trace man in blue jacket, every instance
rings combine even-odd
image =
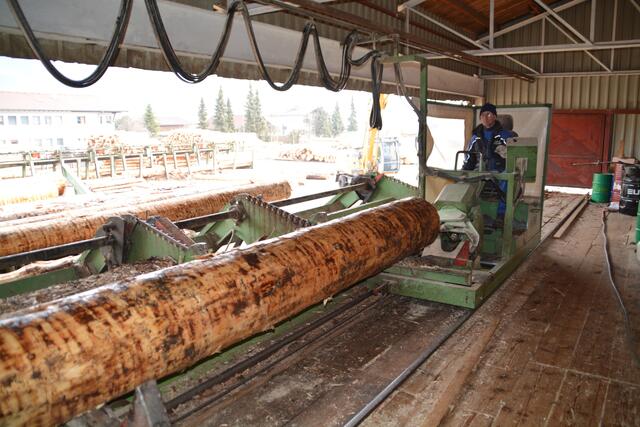
[[[504,172],[506,165],[506,139],[516,135],[511,131],[505,130],[497,119],[497,111],[495,105],[487,103],[481,107],[480,114],[480,118],[481,124],[474,129],[467,150],[473,153],[481,153],[484,164],[484,171]],[[467,154],[462,169],[465,170],[474,170],[478,168],[478,164],[479,156],[474,154]]]
[[[467,150],[473,152],[466,155],[462,170],[473,170],[478,169],[479,160],[479,156],[473,153],[481,153],[485,171],[504,172],[506,165],[506,140],[511,137],[515,136],[514,132],[502,128],[502,126],[497,119],[497,111],[495,105],[487,103],[481,107],[480,114],[480,118],[481,124],[474,129]],[[506,207],[503,199],[498,205],[497,217],[503,217]],[[500,181],[499,188],[503,193],[506,191],[507,181]]]

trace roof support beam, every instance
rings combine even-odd
[[[489,46],[492,50],[494,47],[494,26],[495,22],[494,15],[494,0],[490,0],[489,4],[490,6],[490,15],[489,36]]]
[[[442,28],[460,38],[474,45],[483,50],[488,50],[488,48],[482,43],[477,42],[463,34],[459,32],[445,24],[427,15],[416,9],[407,9],[407,12],[411,11],[413,13]],[[513,62],[535,74],[538,74],[538,71],[532,68],[520,61],[515,59],[508,55],[505,55],[505,57]]]
[[[552,24],[555,27],[573,43],[577,43],[577,40],[568,33],[560,26],[551,19],[548,19],[548,22]],[[613,71],[608,67],[593,54],[585,49],[582,51],[608,72]]]
[[[397,10],[398,12],[402,12],[406,9],[413,8],[418,5],[425,2],[427,0],[408,0],[403,3],[398,5]]]
[[[589,37],[592,43],[595,42],[595,22],[596,18],[597,0],[591,0],[591,4],[590,29],[590,37]]]
[[[498,31],[494,32],[494,38],[508,33],[537,21],[543,19],[549,15],[549,12],[545,12],[538,15],[513,24]],[[573,0],[551,10],[558,12],[568,9],[589,0]],[[477,41],[481,42],[489,40],[489,34],[478,39]]]
[[[574,28],[574,27],[561,17],[557,12],[552,9],[545,3],[541,0],[533,0],[537,3],[554,17],[559,21],[568,29],[581,39],[585,43],[590,44],[591,41]]]
[[[465,54],[481,57],[500,56],[507,54],[513,55],[522,54],[529,54],[548,53],[574,51],[582,51],[586,50],[590,51],[597,50],[617,49],[636,48],[640,48],[640,39],[634,39],[630,40],[624,40],[609,42],[601,42],[590,44],[560,44],[540,46],[526,46],[510,48],[498,48],[491,50],[480,50],[464,51]],[[441,59],[446,57],[439,55],[426,55],[427,59]]]
[[[640,5],[637,0],[629,0],[634,7],[636,8],[639,13],[640,13]]]
[[[493,63],[489,61],[483,61],[462,51],[452,49],[433,43],[406,31],[398,31],[396,28],[384,26],[365,19],[359,16],[319,4],[311,0],[288,0],[287,3],[293,4],[304,10],[344,21],[360,29],[379,34],[390,35],[397,34],[400,41],[410,44],[424,50],[437,53],[443,55],[447,58],[473,65],[479,66],[495,72],[512,76],[530,82],[534,79],[527,75]],[[272,0],[268,0],[265,2],[280,5],[284,2]]]
[[[95,63],[95,56],[83,56],[83,47],[103,47],[108,45],[113,23],[108,17],[115,17],[119,0],[58,0],[54,2],[21,2],[26,16],[30,19],[34,32],[39,39],[54,43],[61,47],[51,58],[74,62]],[[219,40],[226,19],[226,15],[169,1],[161,1],[160,5],[165,22],[173,24],[171,36],[174,45],[178,47],[178,54],[187,61],[200,60],[210,61],[213,44]],[[135,1],[128,29],[122,48],[128,53],[118,58],[117,66],[131,67],[157,70],[162,69],[163,61],[143,2]],[[262,55],[267,67],[274,70],[290,70],[294,55],[300,45],[300,32],[259,22],[253,22],[254,31],[259,42]],[[482,97],[484,92],[482,79],[435,67],[429,65],[428,78],[429,90],[457,94],[473,98]],[[237,16],[222,60],[224,64],[253,65],[255,61],[241,17]],[[340,75],[342,57],[342,47],[339,41],[321,37],[320,41],[328,70],[334,76]],[[0,35],[22,35],[6,2],[0,0]],[[418,89],[420,85],[420,66],[408,63],[403,72],[405,83],[410,89]],[[355,83],[363,81],[369,82],[371,77],[370,66],[352,68],[351,80]],[[308,52],[303,62],[302,73],[317,74],[314,52]],[[395,87],[396,82],[393,70],[386,66],[382,84]],[[23,53],[11,50],[11,45],[0,45],[0,54],[15,57],[23,57]],[[358,58],[369,50],[357,46],[352,54]]]
[[[611,38],[612,41],[615,41],[616,36],[617,24],[618,4],[618,0],[614,0],[613,20]],[[613,69],[614,67],[614,62],[615,50],[611,49],[610,64],[610,68]]]

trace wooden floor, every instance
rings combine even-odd
[[[470,319],[455,335],[365,421],[364,425],[453,425],[457,426],[508,425],[554,426],[559,425],[640,425],[640,367],[633,358],[621,311],[608,280],[601,233],[601,207],[589,205],[561,239],[549,238],[517,271]],[[614,262],[614,276],[628,310],[635,336],[640,336],[640,267],[632,244],[636,218],[615,213],[608,217],[609,250]]]

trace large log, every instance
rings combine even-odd
[[[56,198],[64,193],[66,185],[64,178],[60,177],[29,177],[25,178],[4,179],[0,180],[0,206],[10,205],[20,203],[31,201]]]
[[[187,368],[196,362],[256,333],[270,329],[279,322],[382,270],[434,241],[439,230],[439,219],[435,208],[421,198],[406,199],[224,254],[210,257],[140,276],[19,312],[0,322],[0,424],[50,425],[63,422],[84,411],[127,392],[149,379],[156,379]]]
[[[114,209],[144,203],[171,199],[180,196],[194,195],[207,192],[232,190],[232,186],[212,186],[207,183],[203,183],[198,180],[187,184],[171,185],[165,182],[158,187],[154,186],[143,188],[133,188],[125,194],[121,193],[107,194],[101,192],[51,200],[19,204],[0,207],[0,228],[9,227],[58,218],[79,216],[99,210]],[[236,185],[243,185],[243,182]]]
[[[227,203],[236,195],[244,193],[255,195],[262,195],[264,199],[269,201],[286,198],[290,196],[291,189],[287,181],[271,184],[240,187],[233,190],[220,192],[216,191],[174,198],[107,210],[100,210],[84,216],[77,217],[57,218],[52,220],[0,228],[0,256],[4,256],[91,238],[99,227],[107,221],[109,217],[127,214],[131,214],[143,219],[156,215],[164,216],[172,220],[186,219],[218,212]]]

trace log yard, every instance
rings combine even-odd
[[[0,0],[0,426],[138,427],[183,426],[640,426],[640,3],[636,0],[339,0]]]

